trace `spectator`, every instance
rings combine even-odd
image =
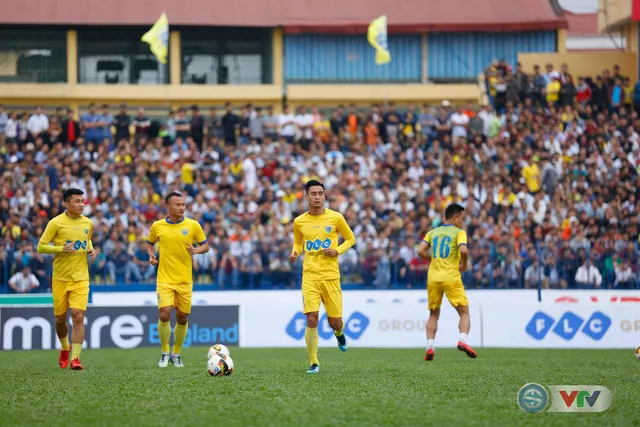
[[[37,137],[45,138],[47,137],[46,133],[49,128],[49,121],[48,117],[44,114],[42,106],[37,106],[34,114],[30,117],[27,116],[26,113],[22,116],[28,117],[26,127],[29,132],[27,136],[27,140],[31,142],[35,141]]]
[[[602,276],[599,270],[595,266],[593,260],[586,258],[584,264],[578,268],[575,277],[575,281],[578,288],[600,288],[602,284]]]
[[[12,290],[17,293],[27,293],[39,287],[39,282],[35,275],[31,273],[31,268],[27,265],[25,265],[20,272],[15,273],[9,280],[9,285]]]

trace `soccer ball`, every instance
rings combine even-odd
[[[638,346],[635,351],[636,358],[639,360],[640,360],[640,346]]]
[[[207,364],[207,369],[208,373],[212,376],[226,376],[231,375],[234,369],[234,364],[231,358],[227,356],[220,354],[214,354],[209,360]]]
[[[219,353],[226,356],[230,356],[230,353],[228,349],[225,345],[220,344],[216,344],[212,346],[211,346],[209,350],[207,355],[210,360],[215,354]]]

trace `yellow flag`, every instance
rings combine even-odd
[[[392,60],[388,49],[387,28],[387,19],[386,14],[372,21],[368,28],[367,38],[372,47],[376,50],[376,64],[380,65],[388,63]]]
[[[149,44],[151,52],[155,55],[160,63],[166,64],[168,52],[169,30],[169,25],[168,18],[164,12],[156,22],[149,31],[142,36],[141,40],[144,42]]]

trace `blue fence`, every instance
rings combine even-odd
[[[515,247],[504,244],[497,244],[486,241],[472,241],[468,269],[462,276],[465,287],[472,289],[517,289],[521,288],[580,289],[600,288],[605,289],[640,289],[640,263],[638,243],[606,240],[563,242],[559,244],[530,244],[525,247]],[[283,289],[300,288],[302,261],[290,265],[284,253],[272,253],[258,250],[232,261],[228,249],[217,255],[217,262],[206,263],[195,261],[197,267],[194,271],[194,283],[201,289]],[[408,248],[401,242],[391,242],[388,251],[351,249],[341,257],[340,266],[343,287],[353,289],[396,289],[423,288],[427,279],[428,263],[415,256],[415,248]],[[134,287],[140,290],[154,289],[155,269],[138,262],[133,254],[128,262],[117,265],[107,257],[101,256],[90,268],[92,287]],[[50,288],[52,257],[22,251],[6,251],[0,274],[0,293],[16,292],[8,283],[11,277],[22,269],[23,265],[29,265],[41,284],[34,292],[48,292]]]

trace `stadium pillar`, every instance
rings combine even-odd
[[[181,39],[179,31],[171,31],[170,34],[169,52],[170,64],[170,85],[181,85],[182,70],[181,67]]]
[[[565,53],[567,52],[566,47],[566,38],[567,34],[566,29],[562,28],[561,28],[557,30],[557,53]]]
[[[284,45],[283,32],[282,28],[274,28],[272,36],[272,74],[273,84],[277,86],[281,89],[282,94],[284,94]],[[281,112],[281,107],[279,103],[273,106],[276,113]]]
[[[422,62],[422,83],[424,84],[429,83],[428,66],[429,62],[428,51],[428,33],[423,33],[421,40]]]
[[[67,31],[66,37],[67,57],[67,84],[78,84],[78,46],[77,31],[73,29]]]

